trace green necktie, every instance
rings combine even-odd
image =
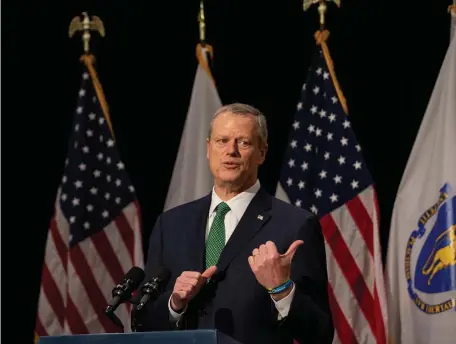
[[[226,214],[230,209],[227,204],[222,202],[217,207],[217,211],[209,232],[208,238],[206,242],[206,268],[216,264],[225,245],[225,230],[224,219]]]

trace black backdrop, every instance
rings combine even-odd
[[[156,217],[162,209],[188,105],[196,65],[195,48],[198,38],[197,14],[200,1],[51,1],[18,1],[3,3],[3,82],[2,97],[4,156],[9,158],[4,171],[10,175],[3,187],[9,194],[2,202],[9,209],[3,212],[3,258],[3,301],[8,307],[2,314],[16,326],[17,343],[28,343],[32,337],[46,233],[65,157],[68,136],[79,85],[82,44],[79,37],[70,40],[67,33],[70,19],[86,10],[104,20],[107,36],[97,42],[98,72],[106,94],[121,154],[137,190],[144,217],[144,232],[147,237]],[[451,1],[426,1],[422,3],[385,1],[348,1],[343,1],[340,9],[330,2],[327,20],[330,36],[328,42],[339,81],[346,97],[352,122],[377,186],[381,213],[383,246],[385,250],[394,198],[409,153],[449,42],[450,18],[446,10]],[[215,51],[214,73],[223,103],[239,101],[257,106],[266,113],[270,129],[270,151],[260,174],[261,183],[273,194],[279,175],[280,165],[290,124],[315,46],[313,35],[318,26],[316,7],[304,13],[301,0],[260,1],[256,0],[207,0],[206,4],[207,36]],[[8,287],[15,297],[5,299]],[[12,262],[20,259],[19,268]]]

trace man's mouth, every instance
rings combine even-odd
[[[240,166],[240,163],[234,162],[226,162],[222,163],[225,167],[230,168],[235,168]]]

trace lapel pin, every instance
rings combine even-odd
[[[260,220],[263,220],[263,216],[262,215],[258,215],[258,217],[256,217]]]

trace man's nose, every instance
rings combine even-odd
[[[227,150],[228,154],[235,155],[233,154],[238,154],[238,148],[236,140],[233,140],[229,142],[227,146]]]

